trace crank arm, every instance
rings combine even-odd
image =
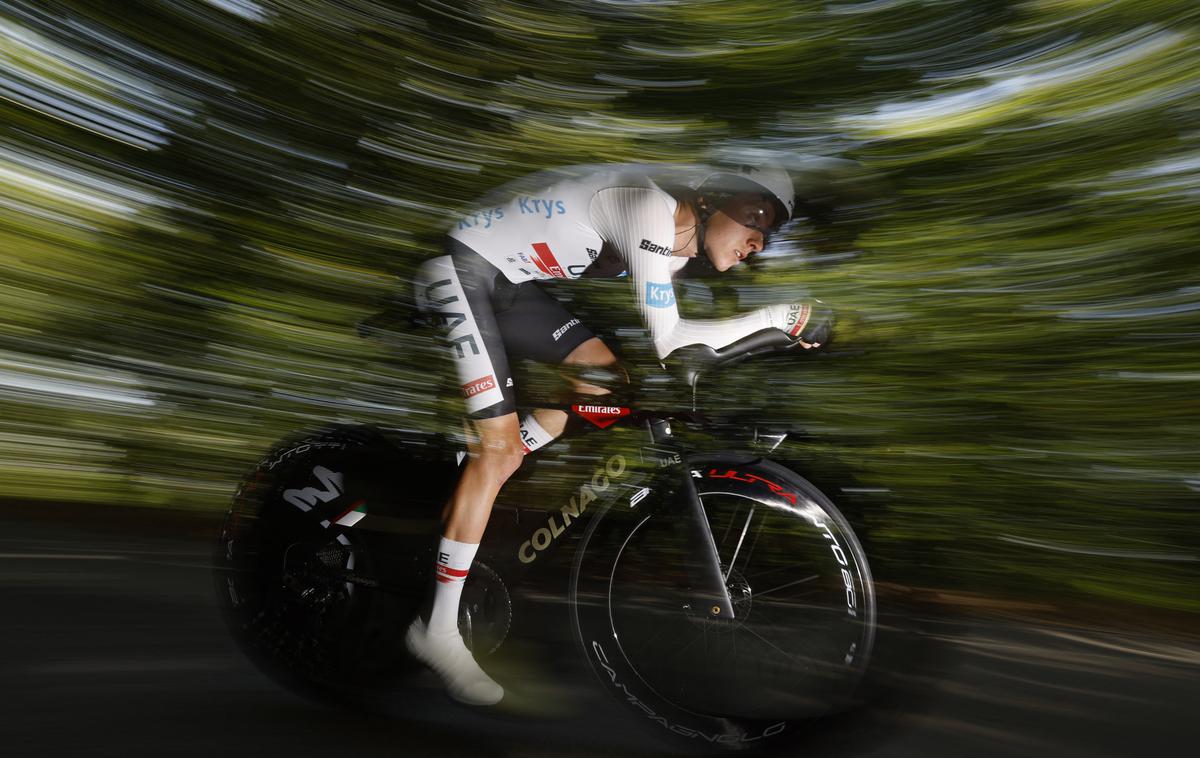
[[[413,588],[400,585],[385,583],[370,577],[342,570],[331,570],[332,575],[336,578],[355,585],[395,595],[413,595]]]

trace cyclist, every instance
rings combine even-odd
[[[504,690],[478,666],[458,633],[458,606],[464,581],[483,535],[498,492],[528,454],[562,433],[567,414],[546,408],[518,419],[509,356],[556,364],[611,366],[617,359],[599,338],[535,283],[540,280],[627,275],[660,360],[683,346],[700,344],[718,348],[765,329],[782,330],[798,347],[817,347],[827,326],[804,304],[773,305],[725,319],[685,320],[679,315],[671,279],[692,258],[703,256],[716,271],[727,271],[762,249],[771,233],[792,216],[795,195],[789,175],[781,168],[744,166],[711,172],[687,188],[668,193],[651,178],[646,167],[596,168],[542,187],[540,192],[514,193],[460,221],[449,233],[448,254],[426,262],[416,280],[418,305],[441,321],[454,356],[474,436],[461,477],[443,512],[443,530],[436,556],[436,583],[429,617],[416,619],[405,634],[408,650],[440,675],[452,697],[467,704],[488,705],[500,702]],[[600,394],[602,389],[580,384],[579,391]]]

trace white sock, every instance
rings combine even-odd
[[[442,537],[437,550],[435,565],[437,583],[428,628],[429,634],[439,634],[458,633],[458,614],[461,595],[467,575],[479,545],[459,542]]]
[[[530,453],[556,439],[538,423],[532,412],[521,419],[520,424],[520,431],[525,453]]]

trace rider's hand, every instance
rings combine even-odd
[[[803,328],[796,340],[797,345],[805,349],[814,349],[828,346],[832,339],[833,317],[832,311],[823,307],[814,314]]]
[[[811,304],[788,304],[771,306],[772,324],[791,337],[793,345],[807,350],[821,347],[831,341],[833,318],[832,310],[818,300]]]

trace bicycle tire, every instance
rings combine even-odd
[[[604,688],[629,708],[676,738],[726,748],[753,748],[794,733],[818,718],[847,707],[870,659],[875,630],[874,593],[866,557],[848,522],[821,491],[794,472],[768,461],[727,453],[692,459],[691,472],[716,541],[737,619],[713,621],[703,609],[692,609],[683,584],[688,580],[672,550],[680,549],[670,509],[623,502],[609,503],[588,525],[572,568],[570,602],[575,637]]]

